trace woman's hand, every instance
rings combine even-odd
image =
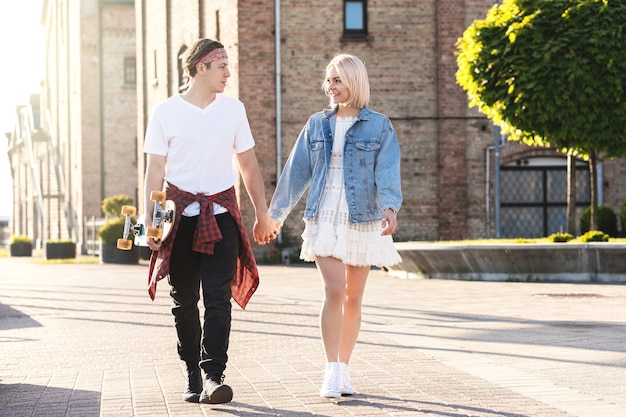
[[[396,214],[392,208],[388,208],[383,211],[382,218],[382,224],[383,230],[380,235],[390,235],[394,233],[397,226]]]
[[[278,236],[281,224],[270,216],[269,212],[265,212],[265,213],[257,217],[254,225],[253,232],[255,241],[259,244],[262,245],[269,243]]]

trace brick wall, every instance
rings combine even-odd
[[[310,114],[327,107],[328,101],[320,88],[327,62],[338,52],[350,52],[362,58],[369,71],[372,97],[370,107],[389,116],[397,132],[401,148],[404,203],[399,216],[400,227],[395,235],[396,240],[425,240],[479,238],[485,236],[486,222],[485,184],[494,178],[485,178],[487,150],[493,143],[493,126],[475,109],[468,108],[466,94],[456,83],[456,42],[473,19],[482,18],[493,4],[492,0],[435,0],[417,2],[410,0],[368,0],[368,37],[360,39],[343,37],[343,1],[293,0],[281,1],[281,76],[282,86],[280,167],[276,166],[274,35],[274,1],[266,0],[216,1],[212,2],[172,0],[170,10],[165,9],[167,2],[149,2],[136,0],[137,11],[144,11],[145,35],[142,42],[145,66],[146,88],[139,110],[144,121],[149,109],[172,93],[163,83],[171,82],[174,66],[174,57],[180,46],[200,36],[219,37],[228,49],[232,74],[226,93],[241,99],[246,106],[269,199],[273,191],[277,169],[281,169],[300,131]],[[616,205],[625,186],[624,164],[605,161],[605,174],[615,175],[605,192],[605,199]],[[284,238],[298,246],[302,227],[302,201],[284,224]],[[249,229],[253,220],[253,211],[246,194],[241,194],[240,203]],[[155,50],[158,85],[151,83]]]
[[[238,25],[239,30],[237,47],[239,80],[238,84],[239,98],[245,104],[252,131],[256,142],[255,151],[265,183],[267,203],[269,204],[275,183],[276,171],[276,133],[274,35],[274,1],[264,0],[239,0]],[[240,206],[251,238],[254,219],[254,209],[246,193],[240,193]],[[244,185],[239,184],[240,191]]]
[[[137,122],[136,113],[137,102],[136,97],[136,84],[124,82],[124,58],[135,58],[136,49],[135,22],[133,12],[135,7],[129,3],[102,3],[102,43],[103,93],[104,171],[104,196],[109,197],[120,194],[127,195],[132,198],[136,198],[137,190],[136,174],[137,170],[136,149]]]

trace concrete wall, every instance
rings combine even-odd
[[[395,275],[413,277],[466,280],[550,282],[606,282],[621,283],[626,282],[626,276],[623,272],[626,267],[626,246],[622,243],[564,243],[544,244],[536,243],[483,245],[451,243],[402,242],[396,245],[403,259],[402,263],[390,268]]]

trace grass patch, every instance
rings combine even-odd
[[[544,238],[518,238],[486,239],[465,240],[437,241],[430,243],[445,244],[474,245],[510,245],[534,243],[547,244],[553,244],[555,243],[550,241],[549,236]],[[626,238],[615,238],[611,237],[608,243],[626,243]],[[559,244],[574,243],[587,243],[580,240],[581,236]]]
[[[57,259],[45,259],[34,261],[31,263],[40,264],[96,264],[100,263],[100,259],[97,257],[84,257],[79,258]]]
[[[548,238],[535,238],[531,239],[525,238],[510,238],[504,239],[484,239],[462,240],[440,241],[436,241],[431,243],[446,244],[475,245],[509,245],[531,243],[550,243]]]

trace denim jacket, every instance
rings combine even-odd
[[[402,204],[400,173],[400,150],[395,131],[389,119],[384,115],[363,107],[357,118],[346,133],[343,158],[345,190],[351,224],[380,220],[384,209],[390,208],[397,212]],[[270,215],[282,224],[308,188],[304,218],[312,219],[316,217],[324,186],[330,161],[336,120],[336,110],[327,109],[312,115],[302,130],[292,150],[277,184],[270,206]]]

